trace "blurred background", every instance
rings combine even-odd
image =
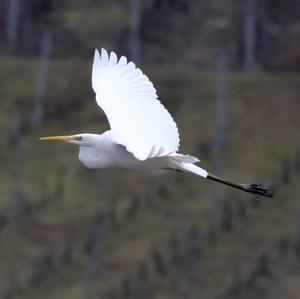
[[[0,299],[52,298],[76,299],[185,298],[189,299],[300,298],[300,144],[299,140],[300,118],[300,18],[300,4],[298,0],[226,0],[121,0],[0,0],[0,197]],[[170,172],[156,174],[122,170],[91,171],[83,167],[77,159],[78,150],[74,145],[39,143],[38,136],[91,132],[98,133],[108,129],[106,117],[96,105],[91,87],[91,68],[94,49],[102,47],[133,59],[153,81],[161,100],[174,117],[181,133],[181,152],[197,156],[202,160],[201,166],[216,174],[239,182],[260,182],[269,186],[277,193],[274,200],[257,197],[188,175]]]

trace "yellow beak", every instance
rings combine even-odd
[[[43,137],[39,138],[39,140],[44,141],[62,141],[66,142],[70,141],[74,139],[74,136],[70,135],[67,135],[63,136],[51,136]]]

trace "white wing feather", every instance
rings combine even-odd
[[[154,87],[145,74],[131,62],[127,62],[127,58],[123,56],[118,60],[117,56],[113,51],[108,56],[107,50],[101,49],[101,57],[97,49],[95,52],[92,74],[92,85],[96,95],[97,104],[104,110],[110,124],[111,130],[115,133],[117,143],[122,144],[140,160],[144,160],[151,157],[165,155],[177,151],[179,146],[179,136],[176,124],[169,113],[159,101]]]

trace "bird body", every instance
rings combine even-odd
[[[79,159],[87,168],[96,169],[115,167],[134,169],[152,169],[159,166],[153,161],[159,158],[154,158],[147,159],[142,161],[137,159],[133,154],[126,150],[126,147],[116,142],[113,131],[109,130],[100,135],[96,134],[81,134],[83,140],[88,140],[85,144],[81,145],[79,151]],[[150,159],[154,163],[149,163]]]
[[[143,160],[139,160],[122,145],[117,142],[116,133],[110,130],[100,134],[82,134],[74,135],[76,139],[71,143],[80,144],[79,153],[79,159],[87,168],[96,169],[116,167],[117,168],[125,168],[139,170],[150,170],[171,169],[194,173],[206,177],[207,174],[205,170],[196,166],[198,169],[198,173],[193,169],[186,166],[199,160],[197,158],[187,155],[183,155],[176,153],[171,153],[167,155],[156,156]]]
[[[39,140],[52,141],[65,141],[79,145],[79,160],[88,168],[95,169],[117,167],[141,170],[149,170],[172,169],[194,174],[206,178],[249,192],[270,197],[274,195],[258,184],[237,184],[210,174],[205,170],[193,164],[200,162],[198,158],[178,153],[179,143],[179,135],[177,126],[172,117],[159,100],[155,89],[153,85],[145,74],[124,56],[118,58],[114,52],[109,53],[103,48],[100,54],[96,49],[94,57],[92,72],[92,87],[96,94],[96,102],[104,111],[108,119],[111,129],[101,134],[80,134],[72,135],[43,137]]]

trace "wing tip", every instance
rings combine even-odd
[[[109,57],[109,64],[113,66],[117,64],[118,62],[118,58],[117,54],[113,51],[111,51]]]
[[[100,53],[99,51],[96,47],[95,49],[94,54],[94,62],[96,67],[103,67],[109,64],[112,65],[114,65],[118,63],[118,58],[117,54],[113,51],[109,52],[104,48],[101,48]]]
[[[101,48],[101,55],[103,55],[108,54],[107,50],[105,48]]]
[[[96,67],[100,66],[100,62],[101,60],[99,51],[96,49],[95,48],[94,55],[93,64],[93,68]]]

